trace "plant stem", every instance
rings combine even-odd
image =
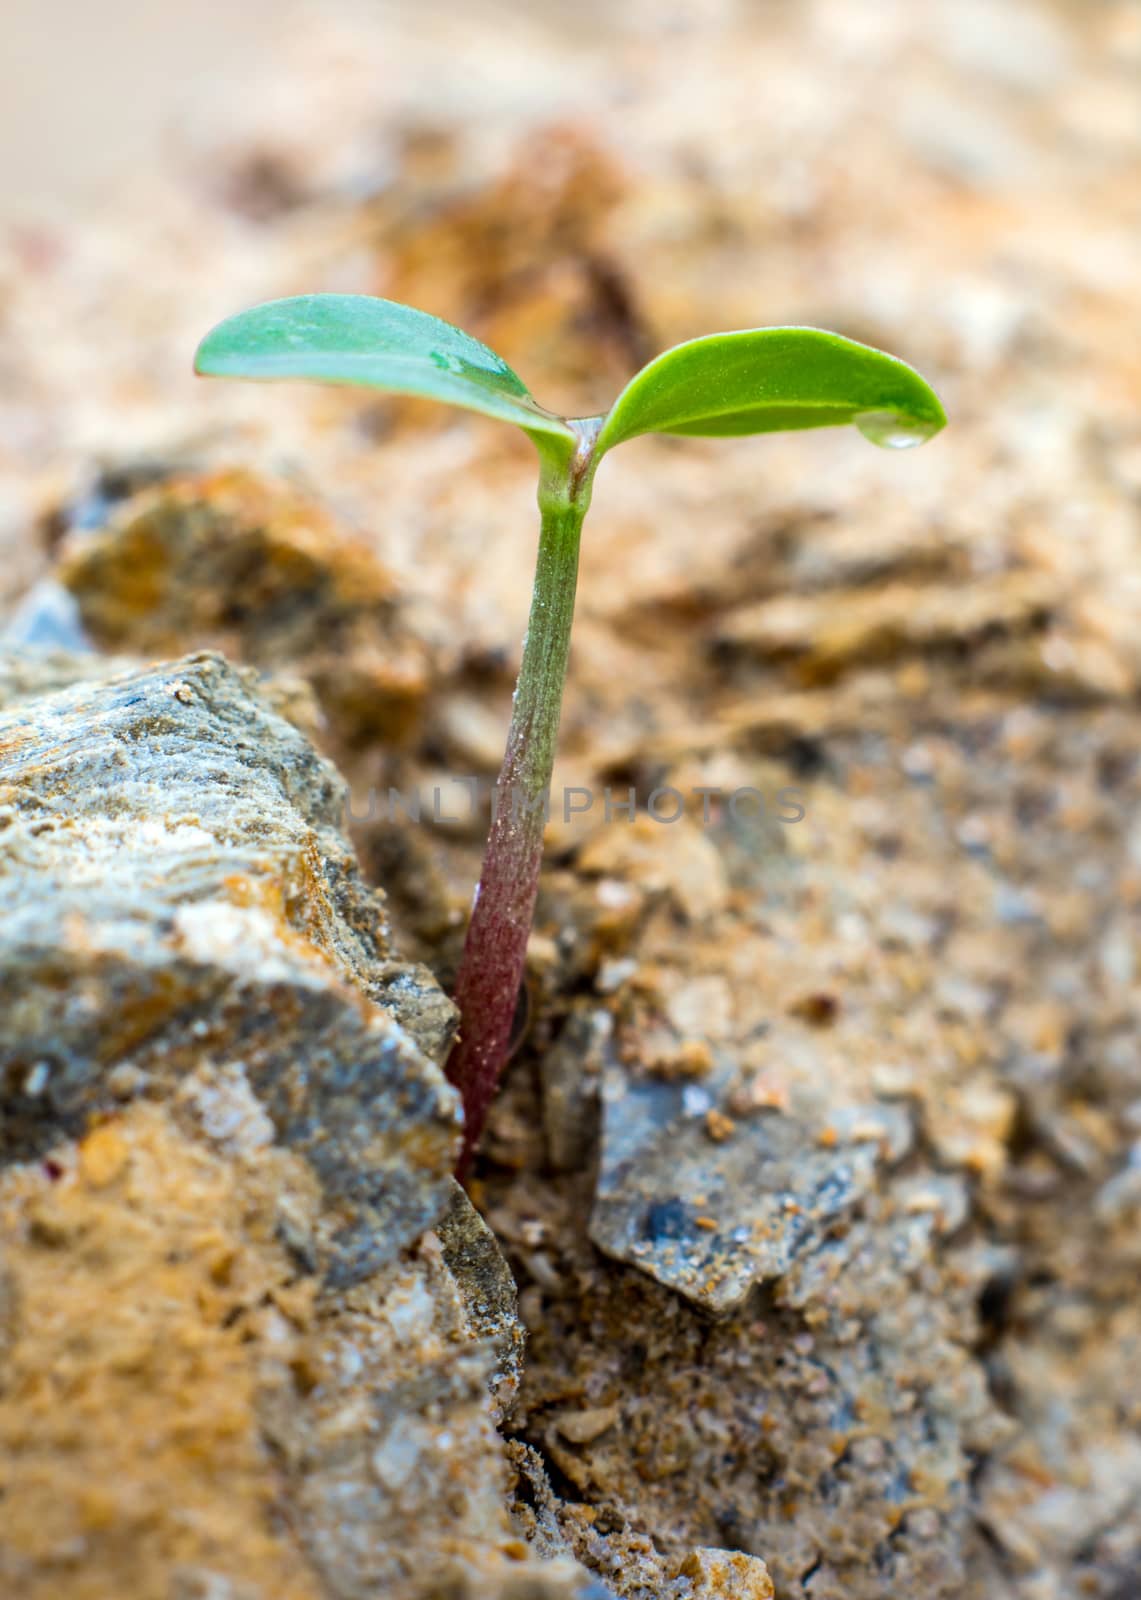
[[[591,450],[600,419],[574,425],[580,433],[579,451],[570,459],[545,456],[539,494],[541,529],[532,603],[504,759],[494,798],[492,824],[453,996],[461,1012],[461,1035],[449,1058],[446,1075],[461,1090],[465,1114],[464,1143],[458,1170],[462,1178],[477,1146],[508,1048],[523,975],[538,886],[575,597],[581,526],[589,503],[592,473]]]

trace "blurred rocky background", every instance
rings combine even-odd
[[[0,1590],[33,1600],[372,1600],[376,1597],[860,1600],[1131,1600],[1141,1592],[1141,769],[1141,6],[1134,0],[633,0],[627,5],[100,6],[15,2],[2,23],[0,139],[0,990]],[[439,1073],[453,1023],[446,996],[479,863],[480,828],[451,779],[496,773],[528,597],[535,524],[530,446],[492,423],[382,396],[196,382],[189,360],[207,326],[255,299],[318,289],[390,294],[458,322],[497,348],[552,408],[598,411],[648,354],[701,331],[779,321],[826,325],[912,360],[943,394],[952,426],[925,450],[890,456],[847,434],[634,443],[606,461],[588,524],[557,787],[800,790],[801,821],[695,805],[678,824],[554,818],[517,1047],[467,1205],[448,1184],[455,1115]],[[425,795],[423,821],[387,814],[388,788]]]

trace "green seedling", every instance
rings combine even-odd
[[[797,327],[773,327],[700,337],[661,354],[631,379],[606,414],[573,420],[539,406],[516,374],[490,348],[451,325],[401,304],[364,296],[314,295],[273,301],[230,318],[207,335],[196,354],[198,374],[260,380],[307,379],[429,397],[515,424],[538,449],[540,533],[533,599],[489,839],[455,987],[462,1028],[446,1070],[462,1096],[465,1112],[464,1170],[479,1139],[509,1045],[538,888],[545,816],[568,659],[582,525],[599,463],[611,448],[645,433],[727,436],[853,424],[874,444],[898,449],[923,442],[943,427],[946,419],[936,394],[912,368],[892,356],[826,331]]]

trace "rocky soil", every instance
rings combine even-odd
[[[439,1595],[816,1600],[1129,1600],[1141,1591],[1141,767],[1141,344],[1141,13],[1135,4],[856,0],[761,8],[682,1],[609,15],[419,8],[298,31],[256,84],[96,223],[11,237],[0,254],[0,567],[7,631],[0,685],[3,1276],[0,1280],[0,1577],[18,1595],[218,1600]],[[585,815],[554,815],[518,1044],[467,1204],[449,1182],[456,1112],[439,1070],[455,1022],[445,997],[478,867],[480,823],[456,778],[491,780],[498,764],[527,599],[534,518],[528,446],[490,423],[349,393],[195,384],[189,354],[208,323],[254,298],[320,288],[386,293],[455,319],[499,349],[550,406],[597,411],[646,354],[695,332],[771,321],[820,323],[899,352],[935,381],[953,424],[931,447],[899,458],[830,433],[738,442],[642,441],[609,458],[594,492],[557,780],[600,796]],[[645,807],[663,785],[686,796],[685,816],[664,826]],[[642,813],[605,819],[604,788]],[[388,793],[423,796],[419,824]]]

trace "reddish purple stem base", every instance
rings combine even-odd
[[[464,1143],[457,1174],[462,1178],[470,1167],[509,1047],[538,888],[544,828],[567,663],[577,575],[579,539],[586,500],[574,501],[569,494],[544,502],[533,602],[491,832],[463,953],[454,996],[461,1012],[460,1037],[447,1063],[447,1077],[462,1093],[465,1115]]]
[[[543,847],[543,819],[541,813],[512,817],[511,794],[522,797],[506,771],[511,762],[510,752],[500,781],[500,805],[492,828],[454,994],[461,1016],[461,1037],[448,1060],[447,1075],[463,1094],[465,1116],[464,1145],[456,1175],[465,1177],[484,1125],[509,1048],[537,894]]]

